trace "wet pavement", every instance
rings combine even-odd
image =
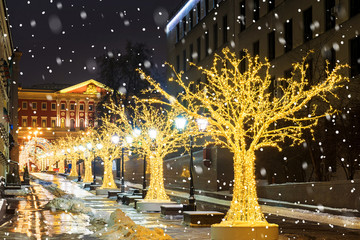
[[[68,180],[63,177],[44,173],[32,173],[37,180],[31,182],[31,192],[28,196],[14,199],[17,203],[18,208],[17,213],[12,220],[4,224],[0,228],[0,239],[34,239],[38,240],[43,239],[98,239],[91,235],[94,228],[90,223],[90,218],[86,215],[69,213],[61,211],[52,212],[48,210],[44,210],[43,206],[55,197],[43,186],[53,183],[59,188],[67,193],[75,195],[85,201],[85,205],[95,210],[95,216],[107,219],[112,212],[119,208],[128,215],[135,223],[148,228],[162,228],[168,234],[175,239],[183,240],[192,239],[196,240],[203,239],[210,239],[210,228],[192,228],[182,225],[181,218],[169,219],[161,218],[159,213],[139,213],[131,206],[119,204],[113,199],[109,199],[105,196],[97,196],[81,188],[77,183]],[[271,214],[266,214],[269,222],[271,222],[279,224],[280,240],[291,239],[305,240],[310,239],[320,239],[335,240],[339,239],[350,240],[356,240],[360,239],[360,231],[336,227],[318,223],[278,216]]]
[[[5,239],[17,240],[18,239],[34,239],[38,240],[43,239],[78,239],[90,234],[92,233],[88,230],[89,222],[89,217],[83,214],[76,214],[61,212],[56,212],[54,213],[49,210],[44,210],[43,207],[46,203],[55,197],[41,185],[33,181],[30,188],[31,192],[32,193],[25,197],[18,197],[15,199],[10,199],[9,202],[17,205],[17,214],[9,221],[3,224],[0,229],[0,238]]]
[[[61,176],[56,176],[44,173],[32,173],[33,176],[44,181],[35,180],[31,182],[31,189],[32,193],[25,198],[19,198],[17,214],[12,220],[0,228],[0,238],[5,239],[97,239],[91,236],[92,232],[89,230],[90,226],[90,220],[88,216],[83,214],[74,214],[61,211],[52,212],[48,210],[44,210],[43,206],[55,197],[42,186],[48,182],[57,183],[57,187],[69,194],[74,194],[85,201],[85,205],[94,209],[97,217],[101,216],[107,219],[112,212],[119,208],[124,212],[136,223],[148,228],[163,228],[165,232],[175,239],[185,240],[186,239],[210,239],[210,228],[190,228],[181,224],[181,219],[167,219],[161,218],[159,213],[138,213],[133,207],[125,205],[119,204],[113,199],[109,199],[103,196],[97,196],[79,187],[77,183],[67,180]]]

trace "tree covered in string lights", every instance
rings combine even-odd
[[[101,187],[103,189],[107,189],[116,188],[116,186],[112,170],[113,164],[113,160],[121,156],[121,143],[120,141],[123,137],[123,133],[116,128],[112,120],[109,116],[105,115],[102,119],[102,126],[93,134],[93,138],[97,139],[93,142],[97,144],[96,151],[96,155],[102,159],[104,163],[104,170],[103,183]],[[118,139],[114,143],[114,135]]]
[[[189,137],[188,130],[189,132],[193,124],[190,120],[187,127],[182,133],[175,126],[175,119],[180,116],[182,112],[174,108],[164,108],[163,106],[150,104],[147,100],[141,100],[134,97],[135,102],[131,110],[131,114],[125,112],[126,110],[122,107],[116,107],[114,104],[109,107],[114,114],[119,117],[117,126],[121,129],[120,131],[125,133],[125,139],[128,144],[132,143],[134,152],[147,157],[150,175],[149,178],[149,187],[146,195],[145,200],[170,200],[165,191],[163,169],[163,161],[167,155],[176,151],[180,148],[188,145]]]
[[[155,90],[159,91],[168,100],[171,107],[178,109],[195,118],[207,118],[209,125],[207,133],[212,136],[213,141],[217,144],[227,148],[234,154],[234,183],[233,198],[224,222],[219,223],[224,226],[250,224],[263,226],[268,224],[259,206],[256,190],[255,173],[255,152],[264,147],[274,147],[281,150],[280,144],[289,139],[293,145],[303,142],[302,134],[305,129],[311,129],[317,124],[319,119],[335,112],[329,103],[329,96],[336,97],[335,90],[341,87],[341,83],[349,79],[340,75],[340,70],[345,66],[337,65],[332,72],[326,69],[326,77],[315,85],[311,85],[306,76],[307,65],[305,56],[302,62],[293,64],[291,77],[278,79],[281,95],[275,97],[269,90],[271,85],[270,64],[267,60],[261,62],[258,57],[252,57],[248,54],[239,59],[225,47],[221,56],[215,54],[213,65],[210,69],[196,68],[207,78],[207,82],[201,82],[198,86],[191,82],[187,84],[183,78],[183,72],[177,73],[173,66],[174,77],[170,79],[176,83],[184,91],[175,97],[169,94],[152,78],[142,73],[142,76],[148,80]],[[247,70],[242,73],[239,68],[242,61],[247,61]],[[304,116],[299,113],[306,108],[311,108],[310,114]],[[315,103],[326,102],[327,109],[320,108]],[[150,102],[155,103],[160,101],[153,98]],[[308,105],[313,98],[312,104]]]

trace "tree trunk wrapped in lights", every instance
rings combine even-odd
[[[266,226],[267,224],[259,206],[256,192],[255,173],[255,152],[264,147],[275,147],[281,150],[280,144],[289,138],[294,145],[303,142],[302,134],[304,129],[311,129],[317,124],[319,119],[335,111],[328,102],[330,98],[336,97],[335,90],[341,87],[341,83],[349,80],[339,74],[344,65],[337,65],[332,72],[326,69],[326,78],[314,85],[306,78],[307,65],[305,56],[302,62],[293,64],[292,77],[287,79],[283,78],[278,78],[279,94],[275,95],[269,91],[273,85],[269,71],[271,64],[267,61],[261,63],[258,57],[252,57],[248,54],[241,59],[237,59],[234,53],[225,48],[220,56],[215,54],[214,63],[211,69],[197,68],[207,77],[207,82],[202,82],[197,85],[183,81],[182,76],[183,72],[177,73],[172,66],[175,77],[171,79],[183,90],[177,97],[172,96],[162,89],[155,80],[141,72],[144,78],[169,101],[168,105],[186,113],[194,118],[206,118],[209,123],[207,134],[211,135],[213,142],[227,148],[234,153],[234,185],[233,198],[228,212],[221,226]],[[241,73],[240,66],[242,61],[247,61],[247,71]],[[305,107],[312,109],[311,114],[305,116],[301,114]],[[314,104],[309,104],[310,99],[317,103],[321,103],[322,109]],[[151,103],[165,103],[161,100],[150,99]]]
[[[112,189],[117,187],[115,183],[113,174],[112,169],[113,163],[112,158],[108,156],[105,156],[102,158],[104,162],[104,172],[103,183],[101,187],[103,189],[109,188]]]
[[[74,154],[69,154],[71,158],[71,170],[69,176],[73,177],[77,177],[78,176],[77,165],[78,158],[78,154],[74,153],[76,154],[72,153]]]
[[[96,152],[97,156],[101,157],[104,163],[104,170],[103,183],[101,187],[103,189],[112,189],[117,188],[115,183],[112,169],[113,165],[113,160],[119,157],[121,152],[123,142],[123,133],[115,128],[112,119],[108,116],[102,117],[102,125],[100,129],[95,133],[94,133],[93,137],[97,146],[101,146],[102,148],[96,147]],[[112,138],[115,134],[122,140],[118,143],[113,143]]]
[[[85,168],[85,174],[83,180],[83,182],[92,182],[93,180],[92,168],[92,164],[91,159],[87,158],[86,157],[84,162]]]
[[[189,120],[187,128],[182,132],[175,128],[174,120],[182,113],[172,108],[165,108],[158,105],[152,105],[146,100],[141,100],[135,97],[134,98],[134,103],[131,110],[132,114],[126,113],[124,108],[115,106],[114,104],[108,107],[115,115],[119,117],[117,127],[119,131],[124,133],[126,139],[126,136],[133,136],[133,150],[137,153],[143,156],[147,156],[150,175],[149,187],[145,199],[149,201],[155,200],[160,201],[169,201],[170,199],[165,192],[163,170],[163,159],[169,154],[184,146],[186,150],[189,136],[188,133],[193,126],[193,121]],[[131,147],[131,144],[127,143],[128,144],[127,148]],[[136,129],[139,132],[136,134]]]

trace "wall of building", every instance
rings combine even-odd
[[[359,83],[360,65],[360,41],[358,36],[360,27],[360,12],[358,0],[311,0],[307,1],[287,0],[264,1],[258,0],[201,0],[197,1],[184,1],[182,6],[170,19],[167,29],[168,62],[174,66],[176,71],[184,71],[183,79],[195,85],[206,80],[196,68],[189,66],[189,61],[205,68],[212,66],[214,55],[219,54],[224,47],[228,47],[240,58],[245,48],[252,56],[259,55],[262,62],[266,57],[271,63],[270,74],[273,80],[273,95],[281,96],[279,78],[288,77],[292,67],[292,63],[301,61],[312,50],[316,51],[308,56],[307,61],[309,68],[307,72],[309,81],[317,83],[325,76],[325,58],[331,62],[330,69],[337,63],[348,64],[353,68],[342,71],[345,76],[349,76],[351,80],[344,89],[337,91],[340,99],[335,106],[344,110],[344,106],[352,108],[360,105]],[[257,176],[270,182],[303,181],[315,176],[311,171],[311,161],[308,149],[302,146],[291,148],[284,145],[284,151],[280,153],[270,150],[259,152],[256,164]],[[324,164],[325,171],[329,168],[336,172],[329,173],[329,179],[340,179],[345,177],[335,154],[331,153],[327,158],[328,163]],[[183,91],[173,82],[169,82],[168,88],[172,95]],[[329,126],[319,130],[319,135],[323,135]],[[173,72],[169,69],[168,77],[174,76]],[[328,142],[329,148],[337,148]]]

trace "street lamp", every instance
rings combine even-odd
[[[95,151],[95,147],[93,150],[94,155],[93,166],[93,183],[95,186],[96,182],[96,178],[95,165],[95,158],[96,160]],[[99,144],[96,144],[96,148],[100,150],[101,150],[103,146],[101,143],[97,143]]]
[[[193,137],[190,133],[189,137],[190,143],[190,153],[189,170],[190,180],[189,197],[188,201],[189,201],[188,209],[186,210],[195,211],[196,209],[196,200],[194,194],[195,190],[193,180],[193,176],[192,169],[194,164],[193,163]],[[187,120],[183,117],[179,117],[175,119],[175,124],[176,128],[180,131],[182,131],[186,128]],[[196,121],[200,132],[201,131],[205,131],[208,124],[207,120],[205,119],[198,119]]]

